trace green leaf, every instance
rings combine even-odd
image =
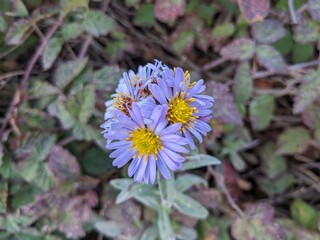
[[[114,168],[112,165],[112,160],[107,157],[107,153],[97,148],[90,148],[90,149],[86,151],[80,161],[81,166],[82,168],[87,174],[95,176],[99,176]]]
[[[299,89],[298,93],[295,98],[294,101],[293,111],[295,114],[303,112],[304,110],[320,96],[320,81],[319,72],[317,72],[313,70],[311,70],[301,77],[303,81]]]
[[[10,26],[8,30],[5,38],[6,44],[11,45],[17,45],[21,44],[25,37],[27,32],[31,27],[30,21],[23,19],[20,20],[16,21]]]
[[[221,49],[220,53],[222,56],[224,58],[232,60],[243,60],[250,59],[253,57],[255,50],[255,42],[252,40],[248,38],[239,38],[230,43],[226,46]]]
[[[45,71],[46,70],[50,69],[54,62],[58,56],[62,48],[63,42],[61,38],[54,37],[49,40],[43,52],[41,60],[42,60],[42,64]]]
[[[88,61],[87,57],[84,59],[79,59],[72,61],[61,63],[57,69],[56,69],[54,77],[54,81],[55,85],[62,89],[64,88],[70,83],[82,72],[86,65]]]
[[[303,201],[298,199],[295,199],[291,204],[290,208],[291,214],[294,220],[300,225],[309,229],[314,230],[318,230],[319,212],[318,214],[317,210],[310,205]]]
[[[0,14],[0,32],[5,32],[7,28],[7,24],[5,19],[1,13]]]
[[[250,66],[248,62],[243,62],[245,63],[240,64],[237,69],[235,79],[234,91],[236,102],[239,104],[245,104],[246,101],[251,97],[253,88],[253,83],[250,71]]]
[[[255,39],[259,42],[266,44],[272,43],[284,37],[286,33],[286,31],[282,23],[279,21],[275,19],[267,19],[262,22],[258,22],[252,25],[252,32]]]
[[[176,234],[177,238],[177,239],[186,240],[196,240],[198,236],[197,237],[197,232],[192,228],[184,227],[186,226],[181,226]]]
[[[87,85],[80,91],[76,94],[70,97],[66,103],[66,107],[67,109],[74,117],[78,121],[83,124],[86,124],[91,116],[94,110],[95,104],[95,97],[94,86],[92,85]]]
[[[94,227],[98,232],[102,234],[106,237],[116,238],[117,237],[120,235],[121,235],[122,231],[124,231],[126,227],[124,224],[109,220],[111,221],[98,221],[94,223]]]
[[[139,240],[157,240],[158,232],[157,226],[156,225],[152,225],[146,229],[141,236]]]
[[[183,171],[199,168],[211,165],[216,165],[221,164],[221,161],[214,157],[209,155],[203,154],[197,154],[195,155],[187,156],[186,159],[187,160],[184,164],[182,170]]]
[[[231,37],[235,30],[235,28],[233,24],[229,22],[226,22],[221,24],[216,24],[213,29],[211,35],[212,38],[226,38]]]
[[[134,197],[134,199],[146,206],[156,211],[159,207],[161,205],[161,201],[158,190],[157,190],[151,185],[141,185],[140,183],[140,190],[135,192]]]
[[[188,196],[180,192],[178,192],[177,191],[176,196],[174,203],[174,207],[182,213],[188,216],[194,217],[195,218],[204,219],[208,216],[208,212],[206,208],[203,207],[200,203]]]
[[[287,66],[283,58],[279,52],[277,50],[270,46],[266,45],[261,45],[257,47],[256,51],[258,63],[270,71],[277,73],[284,74],[288,73],[287,72]]]
[[[188,31],[184,30],[186,31],[177,32],[173,40],[172,47],[177,53],[187,52],[192,46],[194,42],[195,38],[194,34],[192,31]]]
[[[159,188],[161,196],[162,201],[162,205],[169,208],[171,207],[175,199],[176,193],[174,176],[172,172],[171,175],[171,179],[167,180],[165,179],[161,179],[160,181],[160,173],[157,174],[158,180]]]
[[[85,140],[89,141],[94,140],[100,137],[101,137],[100,131],[94,128],[90,125],[86,125],[78,122],[77,121],[73,127],[73,134],[76,139],[81,140]]]
[[[49,95],[55,95],[59,93],[60,92],[58,88],[52,85],[48,82],[43,80],[44,79],[33,79],[33,81],[31,81],[31,87],[29,91],[29,94],[33,97],[39,98],[40,97],[45,97]]]
[[[285,174],[282,174],[275,179],[271,179],[265,178],[258,179],[258,181],[260,188],[270,196],[272,196],[282,194],[289,188],[293,186],[292,185],[296,183],[296,180],[293,175],[284,173]]]
[[[63,13],[66,14],[67,14],[72,11],[76,10],[80,8],[88,9],[88,0],[60,0],[63,9]]]
[[[175,182],[175,187],[177,191],[183,192],[187,190],[192,186],[194,185],[198,185],[203,184],[206,188],[208,185],[207,181],[203,178],[199,176],[192,174],[185,174],[178,177]]]
[[[293,42],[292,35],[290,31],[286,30],[286,35],[282,38],[273,44],[273,47],[280,52],[282,56],[288,55],[291,51],[293,47]]]
[[[79,36],[84,30],[83,25],[78,22],[74,22],[72,23],[66,23],[61,27],[61,31],[63,38],[65,41],[73,39]]]
[[[307,7],[308,5],[308,10],[311,15],[312,19],[319,22],[320,20],[320,1],[318,0],[308,0]]]
[[[301,44],[313,43],[317,41],[319,37],[319,27],[317,23],[311,21],[307,21],[307,22],[302,23],[295,26],[294,31],[294,35],[293,37],[295,41]]]
[[[302,127],[291,127],[293,128],[289,128],[282,133],[279,138],[277,144],[277,149],[276,153],[281,155],[288,154],[303,153],[307,148],[311,139],[309,131],[306,128]]]
[[[275,178],[281,174],[282,173],[286,171],[287,167],[286,161],[284,157],[275,155],[276,147],[274,143],[270,142],[268,142],[268,143],[264,145],[260,152],[261,156],[263,160],[263,167],[264,171],[268,177],[269,178]]]
[[[101,35],[105,35],[110,32],[114,30],[115,26],[115,23],[113,19],[105,14],[103,12],[99,11],[90,10],[85,13],[83,24],[83,28],[94,36],[97,37]]]
[[[114,179],[110,181],[110,185],[115,188],[119,190],[127,190],[129,187],[130,186],[134,183],[132,179],[130,178],[125,179],[121,178],[123,179]]]
[[[157,220],[158,225],[158,229],[161,239],[171,240],[175,240],[175,234],[172,227],[172,224],[169,217],[168,211],[165,207],[161,206],[160,205],[158,212],[158,222]]]
[[[134,18],[134,24],[138,25],[139,26],[151,26],[155,23],[154,8],[154,4],[141,4]]]
[[[53,103],[48,107],[48,111],[50,115],[58,118],[63,127],[63,129],[69,129],[73,126],[75,125],[76,121],[69,111],[67,110],[65,105],[61,97],[59,99]]]
[[[310,44],[304,45],[296,43],[293,47],[293,59],[294,63],[302,63],[311,60],[313,57],[316,49],[314,44]]]
[[[268,127],[272,119],[273,115],[275,101],[273,96],[264,94],[266,95],[261,95],[255,98],[250,104],[250,118],[251,122],[253,125],[254,129],[261,130],[262,130]]]
[[[17,17],[24,17],[28,16],[28,11],[25,5],[22,0],[13,0],[11,4],[12,4],[11,7],[11,13],[10,11],[9,15]]]

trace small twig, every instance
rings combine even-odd
[[[246,215],[244,213],[236,203],[232,197],[230,193],[226,187],[224,181],[224,177],[219,173],[215,171],[212,167],[213,166],[208,166],[208,170],[215,179],[218,186],[222,190],[226,197],[228,202],[232,208],[236,211],[241,218],[242,218]]]
[[[19,88],[16,92],[9,106],[6,114],[1,126],[0,133],[0,137],[1,137],[9,121],[14,110],[19,103],[20,103],[27,88],[29,78],[32,70],[35,64],[41,55],[47,44],[49,40],[61,25],[63,22],[65,16],[63,15],[59,17],[59,18],[52,27],[47,33],[44,37],[42,42],[41,44],[31,59],[26,69],[22,80]],[[19,101],[16,100],[19,99]]]
[[[228,59],[224,58],[218,58],[218,59],[203,66],[202,70],[205,71],[206,71],[213,68],[218,66],[225,62]]]
[[[92,35],[90,34],[86,36],[85,41],[84,41],[79,54],[78,57],[80,59],[82,59],[85,55],[92,40]]]
[[[293,0],[288,0],[288,3],[291,16],[292,22],[294,24],[298,24],[298,21],[295,10]]]
[[[58,141],[58,145],[64,146],[76,140],[77,139],[73,136],[70,136],[64,139],[59,142]]]
[[[14,71],[16,72],[12,72],[6,73],[0,76],[0,82],[5,79],[21,75],[23,75],[26,73],[23,71]]]
[[[288,72],[291,73],[297,70],[310,67],[317,66],[319,65],[319,61],[315,60],[316,61],[312,61],[304,63],[297,64],[289,66],[288,67]],[[268,77],[273,75],[278,74],[272,71],[261,71],[253,74],[253,78],[255,79]]]

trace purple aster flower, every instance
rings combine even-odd
[[[136,182],[154,183],[156,175],[156,169],[158,168],[160,172],[165,179],[170,179],[171,177],[169,169],[174,171],[182,168],[182,164],[185,160],[181,153],[188,153],[188,151],[183,145],[189,144],[187,139],[176,134],[182,126],[181,122],[168,125],[167,117],[168,105],[156,105],[147,121],[142,115],[144,105],[140,106],[137,103],[133,102],[130,108],[127,109],[129,114],[127,115],[122,111],[114,108],[113,113],[117,121],[115,128],[105,132],[104,137],[108,140],[107,149],[115,150],[110,155],[111,158],[115,158],[112,164],[120,168],[131,161],[128,171],[130,177],[134,176]]]
[[[174,71],[165,66],[161,76],[163,77],[157,78],[157,82],[149,85],[149,89],[154,98],[162,105],[168,105],[168,109],[166,117],[167,121],[171,124],[181,123],[181,128],[180,128],[182,135],[189,140],[189,146],[193,149],[195,149],[195,144],[193,138],[194,135],[202,143],[202,135],[206,135],[212,128],[207,124],[210,121],[212,112],[209,108],[213,106],[213,98],[209,96],[201,94],[205,89],[204,81],[202,79],[196,82],[190,83],[190,75],[187,70],[185,74],[182,69],[178,68]]]

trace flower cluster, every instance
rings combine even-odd
[[[174,171],[182,168],[184,160],[183,154],[189,153],[186,147],[195,148],[194,136],[202,143],[202,136],[207,134],[211,129],[208,124],[212,113],[209,109],[213,104],[213,98],[202,94],[205,89],[203,80],[190,82],[190,75],[188,71],[184,72],[181,68],[171,69],[157,60],[154,64],[148,64],[139,68],[137,73],[130,71],[124,74],[111,100],[106,102],[105,123],[100,126],[104,129],[102,133],[107,140],[106,148],[113,150],[109,157],[114,158],[113,165],[120,168],[131,161],[127,174],[137,182],[154,183],[156,175],[157,168],[165,179],[171,178],[170,170]]]

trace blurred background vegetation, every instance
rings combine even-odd
[[[193,80],[205,79],[208,93],[215,98],[214,117],[211,124],[214,129],[200,146],[198,151],[221,158],[222,164],[217,168],[208,167],[192,171],[193,175],[181,175],[181,180],[187,183],[186,192],[210,211],[208,218],[200,221],[175,210],[172,215],[173,228],[180,239],[228,240],[275,239],[309,240],[319,239],[320,175],[320,76],[319,72],[320,0],[218,0],[214,1],[200,0],[123,0],[0,0],[0,229],[0,240],[125,239],[149,239],[144,230],[155,221],[154,211],[132,199],[116,206],[115,201],[118,191],[109,184],[113,178],[127,177],[126,171],[113,168],[98,127],[103,121],[104,103],[114,91],[123,72],[158,59],[170,66],[179,66],[190,71]]]

